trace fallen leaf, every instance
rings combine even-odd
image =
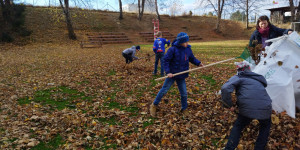
[[[278,125],[280,122],[279,118],[275,115],[273,114],[272,113],[271,118],[272,123]]]

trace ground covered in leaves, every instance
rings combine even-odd
[[[138,149],[222,149],[226,143],[232,125],[237,115],[229,110],[222,107],[218,101],[219,97],[215,94],[220,88],[222,84],[235,74],[235,66],[230,62],[210,67],[191,73],[190,77],[186,79],[188,92],[189,117],[183,117],[180,111],[180,95],[176,86],[172,87],[160,104],[157,117],[153,118],[149,113],[149,106],[162,86],[163,81],[154,81],[160,76],[152,76],[154,58],[137,60],[126,66],[121,54],[122,50],[132,45],[107,45],[99,49],[80,49],[78,44],[59,45],[50,44],[36,44],[19,47],[12,45],[3,45],[0,49],[0,149],[7,149]],[[300,149],[300,127],[299,112],[296,119],[292,119],[284,113],[278,114],[273,113],[272,118],[272,125],[268,149]],[[223,41],[216,42],[192,43],[192,48],[196,57],[200,59],[204,64],[207,64],[239,56],[248,41]],[[253,121],[245,130],[241,139],[238,149],[253,149],[256,137],[258,133],[257,121]],[[152,45],[141,45],[141,52],[137,55],[141,57],[152,54]]]

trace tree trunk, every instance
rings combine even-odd
[[[295,18],[295,9],[293,0],[289,0],[291,13],[291,22],[293,22]]]
[[[70,39],[75,40],[76,40],[76,36],[73,28],[71,18],[69,12],[69,0],[64,0],[65,7],[64,5],[63,7],[62,0],[59,0],[64,13],[66,18],[66,22],[68,31],[68,35]]]
[[[141,0],[138,0],[139,13],[139,17],[138,17],[140,21],[142,20],[143,12],[144,12],[144,8],[145,0],[142,0],[142,3],[141,5],[140,2]],[[141,8],[140,9],[140,7],[141,7]]]
[[[246,0],[246,29],[248,29],[248,25],[249,21],[248,17],[249,15],[249,2],[250,1]]]
[[[4,19],[5,22],[7,23],[11,23],[12,21],[12,16],[13,12],[12,7],[10,0],[0,0],[1,1],[0,5],[1,4],[2,11],[2,15]]]
[[[297,8],[296,20],[299,22],[300,20],[300,0]]]
[[[138,0],[138,18],[140,21],[140,12],[141,14],[140,7],[140,0]]]
[[[119,20],[122,20],[123,19],[122,6],[122,0],[119,0],[119,10],[120,8],[119,12],[120,10]]]
[[[216,31],[218,32],[222,32],[220,30],[221,18],[224,4],[224,0],[218,0],[218,9],[217,16],[218,14],[217,18]]]
[[[142,18],[144,11],[145,0],[142,0],[142,7],[141,18]]]
[[[157,0],[155,0],[155,4],[157,17],[161,22],[161,20],[158,9]]]

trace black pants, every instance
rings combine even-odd
[[[128,54],[122,53],[122,54],[125,59],[127,64],[131,63],[133,60],[132,56]]]
[[[238,145],[241,134],[242,136],[242,131],[253,119],[243,116],[239,114],[237,119],[235,122],[230,134],[225,150],[234,150]],[[259,135],[258,135],[254,149],[255,150],[264,150],[267,143],[270,132],[271,124],[271,118],[263,120],[258,120],[259,122]]]

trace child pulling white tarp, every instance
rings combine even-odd
[[[260,62],[252,71],[262,75],[267,79],[268,85],[266,89],[272,100],[272,105],[273,109],[277,112],[281,112],[286,111],[289,116],[295,118],[296,105],[300,109],[300,46],[300,36],[295,32],[289,35],[285,35],[275,39],[268,40],[267,42],[273,42],[271,45],[266,47],[266,57],[262,56]]]

